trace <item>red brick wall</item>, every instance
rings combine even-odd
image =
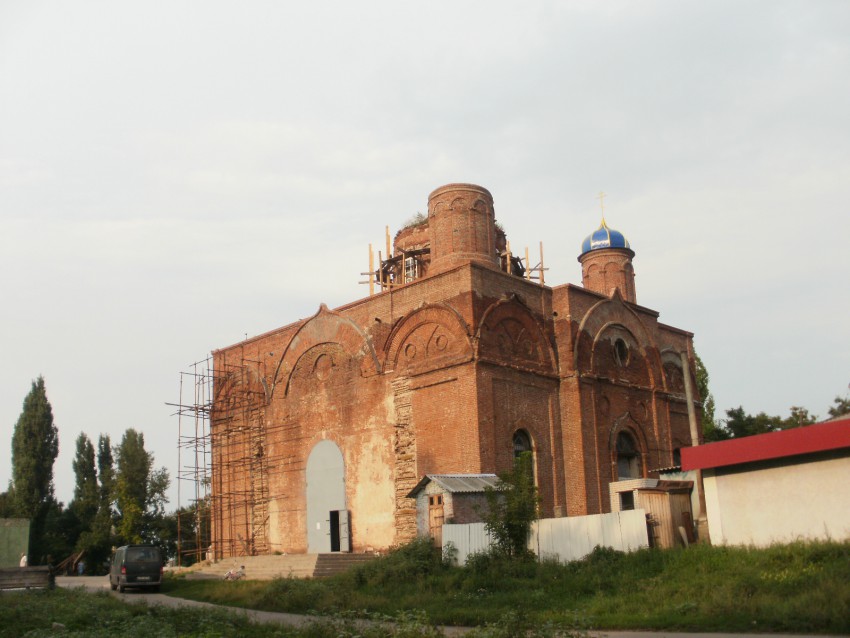
[[[469,184],[450,184],[437,189],[430,194],[428,206],[429,214],[429,228],[431,244],[431,272],[436,274],[454,266],[473,261],[488,266],[497,268],[499,263],[496,254],[495,219],[492,195],[484,188]]]
[[[584,288],[608,296],[615,288],[619,290],[624,299],[632,303],[636,303],[636,297],[632,259],[634,253],[629,249],[615,249],[599,249],[583,254],[579,259],[582,265],[582,279]]]

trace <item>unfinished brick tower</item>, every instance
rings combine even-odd
[[[530,450],[544,516],[565,516],[612,511],[619,482],[657,476],[657,470],[674,464],[678,449],[691,444],[688,402],[698,408],[697,397],[686,396],[685,375],[693,376],[692,334],[658,323],[658,313],[636,304],[631,249],[622,234],[603,225],[585,241],[580,255],[584,287],[567,284],[551,287],[531,278],[528,264],[507,252],[506,238],[496,224],[493,196],[484,188],[469,184],[448,184],[430,193],[427,217],[397,233],[391,252],[373,274],[381,291],[332,311],[322,304],[314,316],[214,352],[215,387],[211,413],[213,544],[217,557],[246,554],[381,550],[416,535],[416,511],[408,494],[424,474],[498,473],[510,468],[517,453]]]

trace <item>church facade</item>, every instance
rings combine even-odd
[[[493,198],[485,188],[469,184],[448,184],[430,193],[427,219],[396,234],[393,252],[375,273],[383,291],[332,310],[322,305],[315,315],[213,352],[215,380],[211,414],[211,490],[213,549],[217,557],[252,554],[382,550],[416,536],[415,500],[407,496],[425,474],[495,474],[510,468],[517,453],[530,450],[544,517],[583,515],[617,510],[617,483],[657,477],[659,469],[679,464],[678,451],[697,442],[698,397],[694,396],[694,357],[691,333],[659,323],[657,312],[636,304],[632,251],[624,236],[603,223],[581,246],[582,286],[566,284],[549,287],[528,278],[522,263],[507,252],[504,234],[496,225]]]

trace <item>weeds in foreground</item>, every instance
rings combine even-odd
[[[338,577],[313,581],[282,579],[270,582],[222,583],[206,581],[169,582],[166,589],[178,596],[291,613],[347,614],[392,616],[419,609],[437,624],[475,626],[492,631],[524,622],[541,631],[550,626],[559,628],[685,630],[693,631],[850,633],[850,541],[782,544],[765,549],[697,546],[684,550],[643,550],[627,554],[600,547],[582,560],[563,565],[551,560],[513,560],[487,554],[472,557],[465,568],[451,566],[426,543],[417,542]],[[525,615],[505,617],[505,610],[525,610]]]
[[[70,638],[108,638],[131,635],[183,638],[440,638],[444,634],[431,623],[423,612],[407,612],[391,617],[377,615],[367,619],[358,618],[354,614],[344,613],[325,618],[319,618],[300,627],[252,623],[243,615],[233,611],[149,606],[143,600],[129,605],[106,594],[92,594],[78,590],[58,589],[51,591],[17,592],[0,595],[0,637],[49,638],[59,635]],[[555,638],[554,626],[533,628],[527,618],[507,613],[503,622],[475,630],[471,635],[475,638],[505,638],[528,635],[534,638]]]
[[[94,594],[60,588],[50,591],[7,592],[0,596],[0,637],[46,638],[58,635],[74,637],[110,638],[132,635],[199,638],[216,637],[227,638],[276,635],[272,633],[251,633],[255,630],[244,617],[223,611],[184,609],[176,610],[163,607],[149,607],[144,604],[127,604],[104,593]]]

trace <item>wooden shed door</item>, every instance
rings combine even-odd
[[[680,535],[679,529],[681,526],[686,535],[687,542],[692,542],[693,536],[691,523],[690,502],[690,497],[687,493],[676,494],[678,493],[639,490],[641,506],[647,511],[656,546],[663,548],[672,548],[686,543]]]
[[[442,547],[442,526],[444,522],[443,495],[431,495],[429,498],[429,532],[435,547]]]

